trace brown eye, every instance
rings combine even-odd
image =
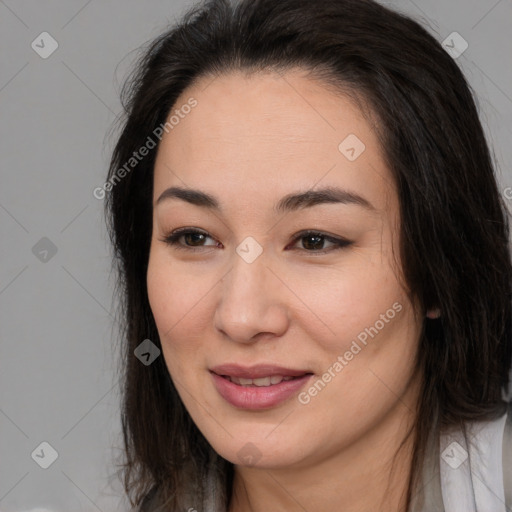
[[[189,233],[182,234],[180,238],[181,238],[182,236],[185,241],[186,245],[196,246],[197,245],[202,245],[202,243],[206,237],[207,236],[202,233],[194,232],[187,232]]]
[[[325,237],[318,235],[308,235],[301,238],[304,248],[308,250],[317,250],[322,249],[325,242]]]
[[[162,239],[162,241],[178,249],[193,250],[197,248],[206,247],[214,245],[216,246],[219,244],[206,232],[188,228],[185,228],[176,230],[169,235]],[[203,242],[209,238],[215,242],[212,244],[204,244]],[[183,239],[184,244],[179,240]]]
[[[302,241],[302,248],[298,248],[300,250],[314,254],[324,254],[336,250],[344,248],[352,244],[352,242],[344,239],[330,236],[320,232],[308,231],[301,233],[295,237],[294,242]],[[327,241],[331,246],[325,249],[324,245]]]

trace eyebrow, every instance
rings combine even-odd
[[[325,188],[294,193],[289,194],[280,199],[274,207],[275,213],[282,213],[312,207],[317,205],[333,203],[344,204],[352,204],[357,205],[372,211],[376,211],[376,208],[365,198],[353,192],[336,187],[325,187]],[[200,207],[220,212],[222,209],[219,201],[213,196],[203,191],[195,189],[179,187],[170,187],[161,194],[155,203],[155,207],[166,200],[173,199],[179,199]]]

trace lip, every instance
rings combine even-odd
[[[254,379],[263,377],[279,375],[296,377],[304,375],[312,372],[306,369],[291,369],[269,364],[261,364],[248,367],[235,364],[223,364],[209,369],[211,371],[220,376],[225,376]]]
[[[216,371],[210,370],[213,382],[219,394],[229,403],[233,406],[241,409],[250,410],[260,410],[272,408],[284,402],[299,391],[310,379],[313,375],[312,373],[299,370],[292,370],[271,366],[263,366],[241,369],[241,367],[230,365],[229,369],[226,364],[220,371],[225,372],[226,368],[229,371],[221,374],[237,377],[248,378],[255,378],[275,375],[292,376],[297,376],[297,378],[289,381],[283,381],[278,384],[267,386],[243,386],[232,382],[227,378],[217,374],[220,367],[216,367]],[[249,375],[254,375],[259,372],[256,377],[246,376]]]

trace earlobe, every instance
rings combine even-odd
[[[436,319],[440,317],[441,316],[441,312],[439,308],[435,308],[427,311],[426,316],[427,318],[432,319]]]

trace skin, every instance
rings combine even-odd
[[[413,421],[421,376],[413,372],[422,319],[417,316],[400,279],[398,196],[372,124],[349,98],[328,89],[298,68],[282,74],[260,72],[250,77],[238,72],[200,79],[183,93],[176,103],[176,108],[195,97],[198,105],[162,138],[155,163],[153,232],[147,276],[148,294],[169,372],[184,404],[199,429],[221,456],[235,464],[234,490],[228,511],[355,511],[403,510],[411,452],[410,441],[395,460],[395,473],[390,472],[392,458]],[[274,408],[258,411],[235,408],[218,394],[208,369],[222,363],[254,364],[267,363],[314,372],[313,383],[347,351],[358,335],[378,321],[397,302],[403,307],[323,389],[304,406],[296,395]],[[324,204],[276,215],[272,206],[286,194],[335,185],[364,197],[374,209],[355,204]],[[172,186],[200,189],[218,198],[223,210],[217,213],[174,197],[154,205],[162,192]],[[316,247],[308,238],[297,238],[297,233],[310,228],[354,243],[336,251],[326,238]],[[171,231],[186,226],[209,232],[212,238],[180,238],[181,250],[162,241]],[[367,147],[355,161],[349,161],[337,146],[350,134],[355,134]],[[264,252],[249,264],[234,250],[248,235],[257,240]],[[237,452],[249,442],[257,447],[259,457],[250,467],[241,460]]]

